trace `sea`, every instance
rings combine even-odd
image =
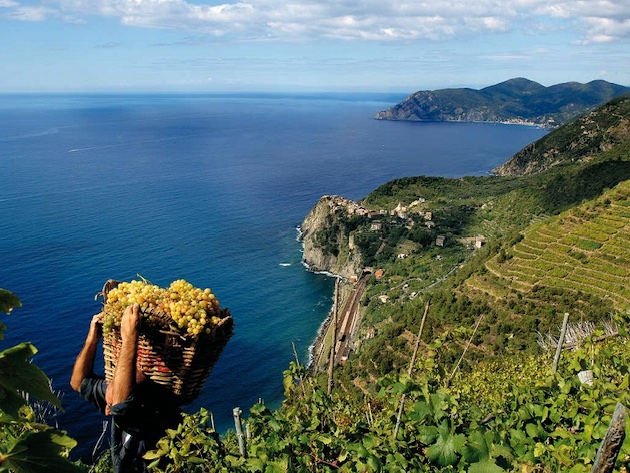
[[[27,340],[39,350],[33,361],[45,371],[62,400],[64,410],[51,420],[79,442],[72,455],[90,461],[102,432],[104,419],[68,387],[75,358],[83,344],[91,316],[99,312],[102,302],[94,297],[109,278],[127,281],[141,277],[163,287],[182,277],[198,287],[209,287],[235,319],[234,333],[199,396],[185,411],[210,410],[220,434],[234,428],[233,410],[240,407],[244,417],[259,399],[274,409],[282,404],[282,374],[292,360],[309,363],[309,349],[332,306],[334,279],[329,275],[312,273],[302,263],[302,249],[297,228],[322,195],[333,194],[357,200],[393,178],[421,175],[453,177],[484,175],[528,144],[544,136],[545,130],[530,126],[498,124],[376,121],[373,115],[405,98],[391,94],[238,94],[226,95],[104,94],[0,95],[0,287],[16,292],[24,305],[0,320],[8,326],[0,350]],[[96,370],[102,370],[102,352],[98,353]]]

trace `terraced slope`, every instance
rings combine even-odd
[[[600,299],[610,301],[616,310],[625,311],[630,309],[630,181],[625,181],[596,200],[574,208],[555,217],[541,221],[528,228],[523,239],[508,250],[501,252],[486,263],[488,274],[471,278],[467,283],[470,288],[483,291],[497,298],[504,296],[508,290],[515,290],[530,299],[542,288],[552,288],[577,295],[590,294]]]

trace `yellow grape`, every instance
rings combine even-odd
[[[142,315],[151,319],[150,314],[154,311],[159,311],[167,313],[184,334],[196,336],[202,333],[210,333],[210,327],[220,321],[222,317],[230,313],[225,309],[221,310],[218,301],[209,288],[202,289],[194,287],[191,283],[183,279],[172,281],[168,288],[162,288],[144,281],[133,280],[129,282],[122,282],[108,293],[103,309],[104,317],[104,329],[106,333],[120,326],[122,315],[127,306],[136,303],[140,304]]]

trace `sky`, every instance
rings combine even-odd
[[[25,92],[381,92],[408,93],[452,87],[482,88],[514,77],[524,77],[547,86],[570,81],[585,82],[600,79],[630,87],[630,0],[194,0],[0,0],[0,93]]]

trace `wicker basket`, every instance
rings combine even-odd
[[[189,404],[197,398],[213,367],[219,358],[233,331],[233,320],[226,309],[219,323],[212,326],[209,334],[203,333],[195,337],[181,333],[168,314],[153,310],[151,320],[143,317],[140,325],[138,343],[138,364],[143,373],[154,382],[166,387],[172,394],[180,405]],[[122,342],[119,330],[112,330],[104,336],[103,343],[106,381],[112,381]],[[108,290],[116,286],[109,280],[101,294],[106,298]]]

